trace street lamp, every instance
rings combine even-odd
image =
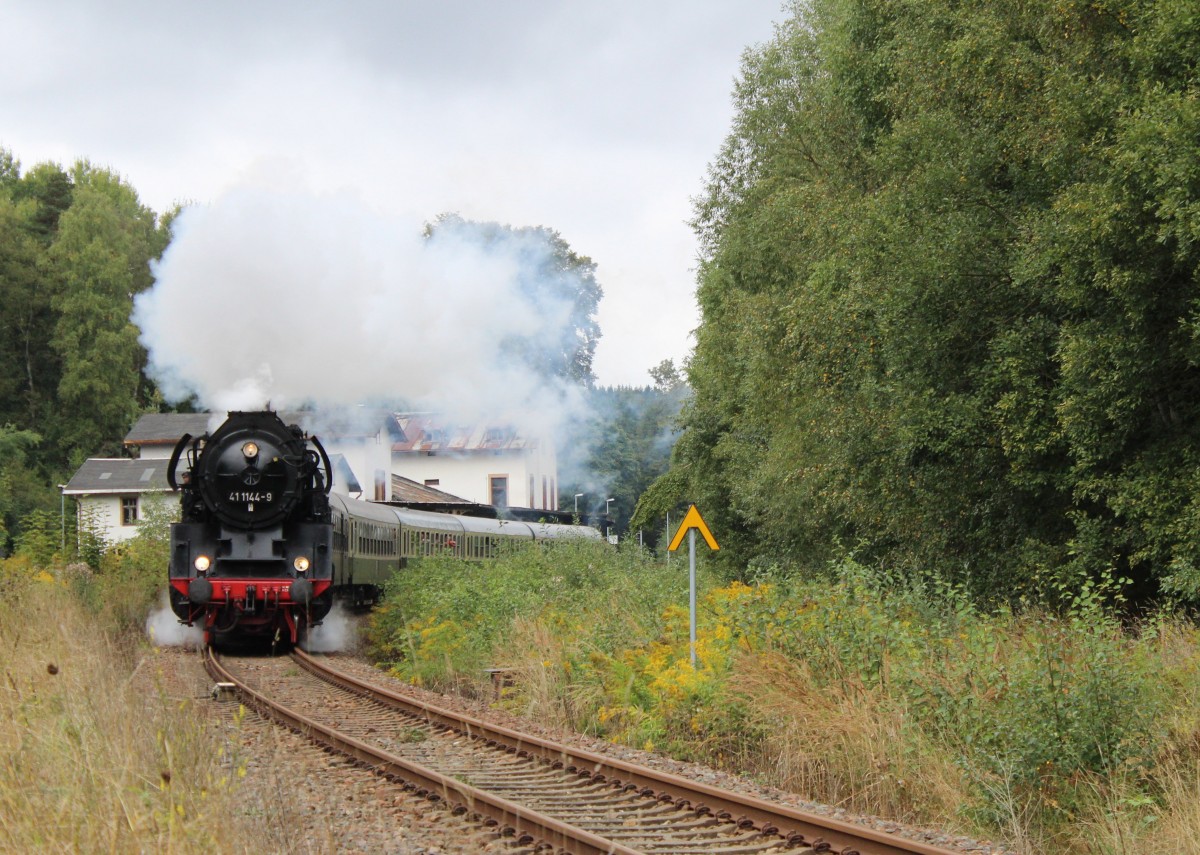
[[[65,490],[66,484],[59,484],[60,494],[60,550],[65,552]]]
[[[611,503],[616,500],[613,498],[608,498],[606,501],[606,516],[609,516]]]
[[[578,494],[574,494],[574,512],[578,515],[578,499],[586,494],[580,493],[576,493]]]

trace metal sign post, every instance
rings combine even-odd
[[[689,599],[690,629],[690,661],[694,670],[696,663],[696,563],[695,530],[691,529],[688,533],[689,549]]]
[[[681,544],[685,531],[688,535],[689,555],[690,660],[694,669],[696,663],[697,610],[696,607],[696,554],[695,537],[697,528],[712,551],[719,551],[719,546],[694,505],[691,505],[668,549],[669,552],[674,552]]]

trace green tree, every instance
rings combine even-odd
[[[50,305],[38,267],[42,249],[31,226],[34,203],[13,201],[0,190],[0,302],[4,307],[0,322],[0,422],[10,421],[27,425],[35,425],[51,392],[49,386],[53,365],[46,357],[44,346],[49,331]]]
[[[611,512],[615,533],[643,529],[652,545],[659,532],[654,518],[640,519],[634,517],[642,493],[668,468],[671,451],[677,436],[677,419],[688,390],[671,361],[667,360],[649,371],[655,380],[655,387],[600,387],[589,390],[586,398],[589,417],[559,452],[560,470],[563,474],[560,490],[560,505],[572,506],[575,492],[587,495],[580,510],[591,514]],[[615,499],[610,507],[607,502],[608,498]]]
[[[114,449],[144,403],[143,370],[147,358],[138,341],[138,331],[130,319],[133,296],[151,285],[150,260],[160,255],[166,243],[154,212],[141,205],[135,191],[111,172],[80,161],[73,170],[74,190],[72,205],[59,220],[58,232],[48,254],[48,273],[54,280],[53,307],[57,317],[50,344],[63,363],[57,391],[61,415],[54,434],[57,445],[67,453],[72,467],[91,454]]]
[[[169,226],[177,210],[159,219],[139,201],[136,192],[115,173],[80,160],[69,172],[55,163],[41,163],[22,175],[20,162],[8,151],[0,148],[0,298],[5,308],[0,314],[0,425],[6,425],[0,441],[0,488],[1,548],[37,509],[56,516],[61,510],[53,485],[88,455],[115,452],[137,412],[161,403],[144,373],[146,359],[129,318],[133,295],[152,284],[149,260],[160,256],[170,236]]]
[[[1196,339],[1200,152],[1193,144],[1200,117],[1194,68],[1197,37],[1188,4],[1170,1],[996,5],[979,2],[818,0],[796,5],[771,42],[745,56],[733,130],[715,161],[694,222],[704,250],[698,295],[703,317],[688,378],[694,391],[669,477],[650,494],[703,501],[710,524],[722,530],[723,559],[781,561],[817,567],[847,548],[913,570],[934,569],[960,576],[985,593],[1008,595],[1057,577],[1115,572],[1149,582],[1200,565],[1192,533],[1200,516]]]
[[[18,430],[9,425],[0,425],[0,558],[9,554],[11,533],[19,531],[18,521],[38,505],[39,494],[38,479],[28,466],[29,452],[42,440],[39,435],[31,431]]]
[[[32,227],[45,245],[54,238],[62,214],[71,206],[74,188],[70,177],[58,164],[48,162],[35,165],[12,189],[16,200],[30,199],[35,206],[31,221]]]

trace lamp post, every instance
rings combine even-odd
[[[580,493],[576,493],[578,494],[574,494],[574,511],[577,516],[578,513],[578,499],[586,494]]]
[[[65,551],[65,484],[59,484],[60,494],[60,550]]]
[[[606,508],[605,513],[606,521],[610,519],[610,511],[611,503],[616,500],[613,498],[608,498],[606,501]],[[611,525],[606,526],[606,536],[611,538]]]

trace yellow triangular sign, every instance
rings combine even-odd
[[[691,505],[674,537],[669,546],[669,551],[676,551],[688,530],[696,527],[710,548],[715,551],[720,549],[717,542],[700,515],[695,505]]]

